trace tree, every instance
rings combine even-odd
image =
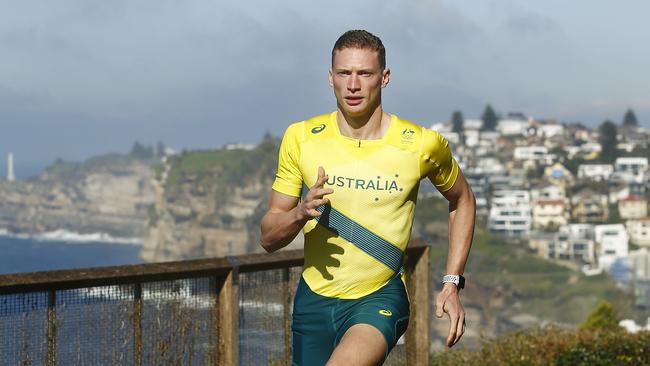
[[[611,303],[605,300],[602,300],[579,327],[582,329],[590,329],[613,330],[619,329],[617,313]]]
[[[498,120],[497,116],[492,107],[488,104],[485,109],[481,118],[483,122],[483,124],[481,130],[488,131],[494,131],[496,127]]]
[[[634,112],[632,109],[629,109],[625,112],[622,124],[625,127],[637,127],[638,125],[638,121]]]
[[[464,119],[461,111],[454,111],[452,115],[452,131],[456,133],[462,133],[464,129]]]
[[[137,159],[147,159],[153,157],[154,153],[153,151],[153,147],[151,146],[146,147],[138,141],[135,141],[130,153],[131,156]]]
[[[156,146],[156,151],[155,153],[157,157],[162,157],[166,155],[166,148],[165,144],[161,141],[158,141],[157,145]]]
[[[602,162],[611,163],[615,161],[618,156],[617,143],[617,128],[615,124],[611,121],[607,120],[599,127],[599,142],[601,145],[601,150],[600,159]]]

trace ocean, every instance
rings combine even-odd
[[[63,231],[56,231],[35,237],[9,235],[5,232],[0,232],[0,274],[67,269],[133,264],[142,263],[139,254],[141,246],[138,240],[130,239],[126,240],[115,239],[102,234],[80,235]]]

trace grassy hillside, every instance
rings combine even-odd
[[[183,151],[180,155],[171,156],[169,160],[170,167],[166,183],[166,192],[174,194],[182,183],[191,183],[195,193],[208,192],[214,187],[219,194],[225,194],[229,187],[243,183],[252,178],[257,180],[261,176],[272,177],[275,173],[277,161],[277,153],[280,141],[268,136],[252,150],[235,149],[231,150],[221,149],[213,150]],[[161,172],[161,167],[156,167],[157,174]]]

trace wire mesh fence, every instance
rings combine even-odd
[[[223,354],[231,345],[220,344],[221,322],[227,309],[223,303],[223,271],[216,267],[205,273],[169,273],[143,276],[139,274],[132,275],[128,281],[123,278],[116,279],[103,275],[93,280],[94,285],[61,281],[54,284],[48,282],[48,273],[34,279],[34,274],[19,276],[0,276],[0,365],[206,365],[229,364]],[[237,321],[235,325],[238,336],[237,358],[240,365],[291,365],[291,337],[290,322],[295,290],[301,273],[300,260],[294,259],[276,263],[248,261],[249,266],[235,276]],[[386,365],[406,365],[408,346],[401,341],[393,350],[386,361]],[[71,272],[65,275],[87,276],[88,271]],[[129,270],[140,273],[147,265]],[[115,273],[124,272],[126,268],[114,267]],[[295,258],[301,258],[302,253],[294,253]],[[13,290],[19,285],[25,288]]]
[[[56,339],[55,350],[57,365],[104,365],[133,364],[133,329],[131,321],[134,307],[133,296],[133,285],[105,286],[57,291],[55,297],[55,306],[54,311]]]
[[[216,317],[215,278],[196,278],[147,283],[142,285],[142,299],[143,305],[141,321],[142,337],[142,363],[146,365],[212,365],[216,363],[216,350],[212,342],[216,337]]]
[[[46,363],[48,318],[48,298],[47,293],[20,293],[0,296],[0,365],[42,365]]]

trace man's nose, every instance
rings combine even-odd
[[[348,90],[352,91],[356,91],[360,90],[361,86],[360,80],[358,76],[359,75],[352,74],[348,80],[348,84],[347,86]]]

